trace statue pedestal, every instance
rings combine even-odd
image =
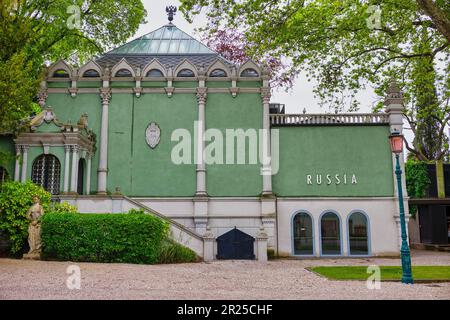
[[[28,254],[24,254],[23,257],[24,260],[40,260],[41,258],[39,253],[26,253]]]

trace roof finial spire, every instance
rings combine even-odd
[[[166,11],[168,15],[169,24],[170,23],[172,23],[173,19],[173,17],[177,11],[177,7],[172,5],[170,6],[166,6]]]

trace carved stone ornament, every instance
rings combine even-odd
[[[146,130],[146,140],[148,145],[153,149],[158,145],[160,141],[160,137],[161,133],[159,126],[155,122],[151,122],[148,126]]]
[[[43,120],[48,123],[54,120],[55,119],[55,115],[52,109],[48,108],[44,110]]]

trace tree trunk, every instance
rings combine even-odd
[[[449,43],[450,41],[450,19],[446,16],[445,12],[438,7],[432,0],[417,0],[416,2],[426,15],[430,17],[433,22],[440,33],[446,38]]]

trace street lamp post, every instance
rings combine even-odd
[[[403,150],[403,136],[398,132],[393,132],[389,137],[391,145],[391,151],[395,154],[396,160],[396,165],[395,172],[397,180],[400,217],[401,231],[401,237],[402,241],[401,248],[402,278],[402,283],[407,284],[413,284],[413,279],[411,267],[411,259],[410,252],[407,240],[406,225],[404,209],[403,196],[401,176],[402,172],[399,161],[399,155]]]

